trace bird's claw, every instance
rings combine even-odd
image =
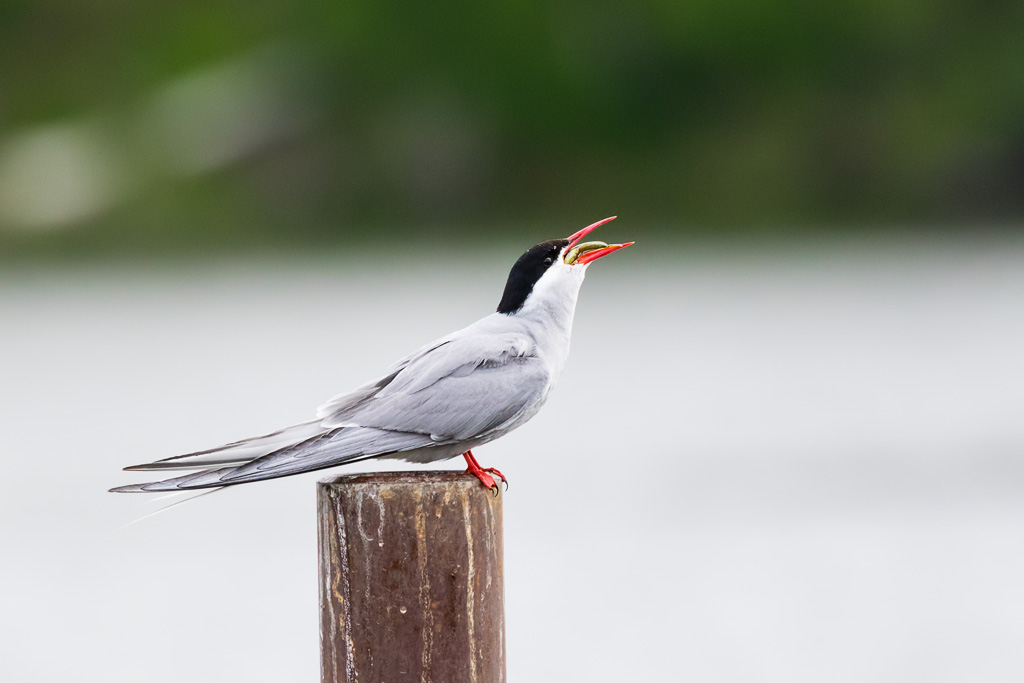
[[[483,471],[497,475],[501,480],[502,484],[504,484],[506,492],[509,486],[508,481],[504,474],[499,470],[495,468],[484,468]]]

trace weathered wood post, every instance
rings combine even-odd
[[[407,680],[419,683],[497,683],[505,681],[502,520],[501,495],[494,496],[474,478],[458,472],[404,472],[341,476],[318,483],[321,671],[321,683],[400,683]]]

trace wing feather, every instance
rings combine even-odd
[[[151,483],[120,487],[116,491],[165,491],[226,486],[321,469],[366,458],[396,454],[433,452],[433,448],[490,440],[500,430],[530,417],[542,404],[551,386],[550,370],[536,354],[534,339],[522,333],[488,329],[486,320],[426,346],[392,366],[386,374],[350,392],[332,398],[318,409],[318,420],[250,440],[149,465],[155,469],[172,466],[216,466],[196,473]],[[243,463],[233,467],[215,467],[219,465]]]
[[[333,400],[320,409],[324,428],[351,427],[368,427],[392,431],[426,434],[436,441],[459,441],[477,437],[509,421],[543,398],[549,386],[547,367],[534,355],[535,345],[529,337],[516,332],[451,338],[411,357],[382,381],[361,387],[365,394],[354,400]]]

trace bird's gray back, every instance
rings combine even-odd
[[[363,386],[352,393],[336,397],[321,407],[319,414],[324,428],[355,426],[428,435],[437,444],[494,438],[517,426],[536,413],[548,393],[552,380],[552,370],[542,357],[536,341],[505,316],[489,316],[474,324],[424,347],[393,366],[386,375]]]

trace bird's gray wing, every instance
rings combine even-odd
[[[353,408],[372,398],[395,379],[398,374],[411,364],[450,342],[452,334],[426,345],[409,355],[396,362],[388,368],[385,374],[366,383],[352,391],[336,395],[320,406],[317,411],[318,420],[329,419],[333,415]]]
[[[404,365],[373,384],[374,390],[352,400],[328,402],[320,411],[322,427],[370,427],[385,430],[429,435],[434,442],[455,442],[483,436],[509,422],[539,402],[547,391],[550,378],[546,366],[535,354],[535,344],[528,336],[516,333],[477,333],[450,337],[426,351],[413,356]]]
[[[550,375],[544,363],[536,356],[534,343],[526,335],[503,333],[482,333],[477,329],[470,333],[458,333],[424,348],[396,364],[387,375],[352,392],[330,400],[319,411],[319,421],[302,426],[316,427],[311,435],[235,467],[220,467],[157,482],[120,487],[116,491],[168,491],[219,487],[306,472],[389,453],[399,453],[486,437],[538,407],[549,387]]]

